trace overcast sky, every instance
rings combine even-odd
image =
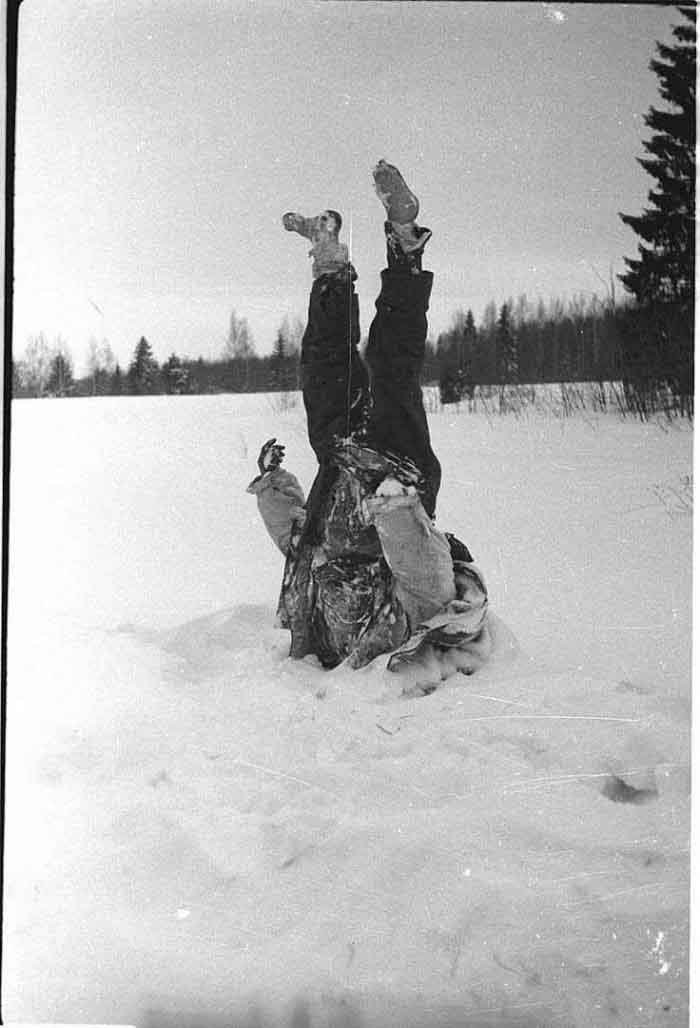
[[[232,307],[249,320],[258,353],[268,353],[283,315],[305,317],[311,275],[307,241],[280,228],[286,209],[311,214],[330,206],[342,212],[359,279],[363,332],[367,332],[384,260],[383,210],[372,189],[371,168],[380,156],[398,164],[421,200],[420,222],[434,229],[423,264],[435,272],[429,331],[437,337],[457,307],[472,308],[478,323],[486,305],[525,293],[534,300],[589,291],[604,295],[610,267],[623,271],[622,256],[636,254],[636,239],[616,214],[640,212],[652,182],[634,160],[642,154],[643,114],[660,100],[650,64],[656,40],[671,41],[671,27],[682,19],[672,7],[629,4],[331,2],[264,0],[24,0],[20,9],[16,161],[15,352],[20,356],[30,332],[65,337],[80,371],[91,336],[108,339],[119,361],[126,365],[141,334],[147,337],[160,361],[170,354],[219,356]]]

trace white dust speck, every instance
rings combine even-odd
[[[179,908],[176,912],[176,916],[178,920],[184,920],[190,916],[190,910],[186,908]]]
[[[543,5],[545,14],[547,18],[556,23],[561,24],[566,20],[566,16],[562,10],[549,3],[544,3]]]
[[[659,962],[658,975],[666,975],[670,969],[670,962],[664,959],[665,933],[660,930],[657,934],[654,946],[651,951],[652,955],[657,955]]]
[[[470,868],[466,868],[463,872],[463,876],[466,877],[470,877],[472,873]]]

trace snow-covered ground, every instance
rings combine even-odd
[[[395,1026],[589,1028],[686,1025],[688,1016],[689,760],[691,605],[691,432],[687,425],[645,425],[610,414],[493,416],[448,408],[429,415],[435,448],[444,466],[437,522],[466,540],[487,578],[499,642],[493,661],[470,679],[457,675],[425,699],[406,699],[381,659],[357,673],[287,659],[288,634],[272,626],[283,562],[258,521],[254,497],[246,494],[260,443],[274,434],[287,444],[287,463],[308,489],[315,470],[300,405],[284,411],[278,396],[15,401],[12,433],[3,1014],[6,1021],[119,1022],[146,1028],[291,1028]]]

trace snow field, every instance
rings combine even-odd
[[[273,627],[282,563],[245,492],[261,442],[274,435],[287,446],[286,463],[308,489],[315,472],[301,406],[283,411],[273,395],[14,402],[11,490],[4,1014],[9,1020],[114,1021],[149,1028],[418,1025],[606,1028],[687,1024],[691,519],[666,498],[691,470],[691,432],[684,426],[643,425],[606,414],[559,419],[536,413],[500,418],[448,408],[429,416],[434,447],[444,467],[437,523],[465,540],[487,577],[497,642],[494,660],[471,678],[456,675],[428,698],[407,699],[382,658],[357,673],[287,659],[288,634]]]

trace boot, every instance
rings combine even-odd
[[[313,239],[313,237],[321,228],[320,217],[307,218],[300,214],[295,212],[288,212],[283,215],[282,221],[284,228],[288,231],[294,231],[302,235],[306,238]]]
[[[414,222],[418,215],[419,205],[417,197],[407,186],[401,174],[396,167],[381,159],[373,170],[375,189],[387,212],[387,216],[390,221],[405,224]]]
[[[314,279],[326,276],[341,274],[346,281],[349,276],[352,281],[357,278],[357,274],[350,264],[347,246],[339,242],[338,234],[342,224],[342,217],[336,210],[326,210],[319,215],[309,218],[295,212],[286,212],[282,218],[283,227],[288,231],[293,231],[310,240],[313,244],[308,255],[313,258],[312,275]]]

